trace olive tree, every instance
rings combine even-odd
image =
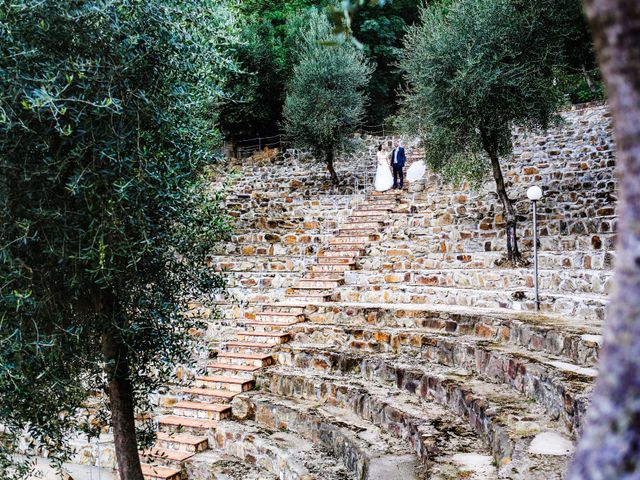
[[[236,39],[233,23],[222,3],[215,0],[129,1],[26,0],[21,2],[0,1],[0,160],[0,423],[3,427],[0,442],[0,468],[2,478],[25,475],[25,467],[13,456],[22,436],[29,435],[37,445],[61,461],[69,454],[68,440],[80,430],[93,434],[103,425],[110,425],[114,434],[119,474],[128,480],[142,480],[134,415],[149,408],[149,394],[169,379],[176,364],[191,361],[192,339],[188,331],[199,323],[184,313],[190,298],[209,298],[223,287],[223,280],[205,268],[205,254],[228,230],[216,196],[207,189],[202,169],[215,160],[213,154],[219,141],[215,126],[215,109],[229,64],[226,47]],[[107,405],[97,419],[85,416],[84,409],[94,393],[106,393]]]
[[[460,0],[443,7],[437,5],[422,9],[420,24],[409,29],[401,62],[408,87],[403,99],[405,126],[422,137],[426,150],[427,162],[438,172],[456,165],[482,171],[488,168],[492,173],[505,218],[508,260],[517,265],[521,260],[517,239],[517,219],[513,201],[509,196],[500,161],[511,151],[511,126],[546,127],[552,120],[561,98],[552,81],[553,66],[561,62],[561,49],[555,39],[552,1],[531,2],[524,0]]]
[[[338,184],[339,180],[334,167],[335,155],[346,145],[347,141],[358,128],[364,115],[366,100],[365,88],[372,73],[372,68],[366,61],[363,53],[350,42],[335,36],[328,20],[322,14],[315,12],[306,16],[308,22],[297,44],[297,50],[294,56],[298,61],[293,70],[293,76],[288,87],[284,108],[284,128],[289,140],[295,145],[303,149],[308,149],[317,158],[325,162],[333,183]]]

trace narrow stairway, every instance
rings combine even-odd
[[[243,319],[237,319],[236,324],[239,328],[236,340],[223,342],[212,363],[207,365],[207,374],[196,377],[189,387],[177,389],[175,403],[170,407],[171,413],[157,418],[159,430],[156,445],[140,453],[145,480],[183,480],[184,462],[214,445],[217,422],[231,417],[230,403],[237,394],[251,390],[255,385],[254,373],[274,363],[274,350],[290,341],[288,329],[305,320],[304,311],[307,305],[331,301],[334,289],[344,283],[344,272],[356,269],[356,260],[365,253],[367,247],[378,240],[389,215],[398,208],[402,191],[392,190],[384,193],[370,193],[363,202],[355,207],[346,223],[338,229],[326,248],[319,252],[316,262],[287,293],[284,301],[257,305],[255,311]]]

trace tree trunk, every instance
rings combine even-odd
[[[112,332],[104,332],[102,339],[102,351],[106,364],[105,368],[107,376],[109,401],[112,418],[112,425],[119,475],[122,480],[143,480],[141,467],[136,438],[134,403],[132,388],[129,375],[129,366],[125,348]]]
[[[584,61],[582,64],[583,77],[584,76],[586,82],[589,89],[592,93],[596,91],[596,88],[592,78],[588,70],[587,69],[586,64]]]
[[[516,265],[522,264],[522,258],[518,248],[517,233],[517,217],[513,203],[507,193],[498,155],[497,139],[483,128],[480,130],[484,149],[487,153],[491,162],[493,175],[496,186],[496,190],[504,209],[506,228],[507,254],[507,260]]]
[[[334,153],[333,149],[331,149],[327,151],[326,155],[326,159],[327,167],[331,177],[332,182],[335,186],[339,185],[339,179],[336,172],[334,168]]]
[[[584,428],[569,475],[570,480],[640,478],[640,187],[640,2],[636,0],[585,0],[587,10],[614,120],[619,182],[619,192],[616,267],[613,291],[605,325],[605,340],[600,365],[600,372]]]

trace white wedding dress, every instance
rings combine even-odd
[[[383,151],[377,151],[377,169],[375,178],[374,185],[376,191],[383,192],[388,190],[392,188],[393,184],[393,178],[389,164],[388,159],[388,154]]]

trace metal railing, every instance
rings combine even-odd
[[[233,143],[234,154],[239,158],[246,158],[256,152],[268,148],[278,148],[282,149],[289,146],[284,133],[280,133],[276,135],[264,137],[260,136],[252,138],[238,140]],[[385,136],[394,133],[393,128],[385,122],[378,124],[360,124],[357,133],[372,136]],[[225,140],[225,151],[228,144]]]
[[[233,144],[234,154],[237,158],[246,158],[252,155],[252,154],[265,148],[278,148],[282,149],[284,145],[283,134],[279,134],[268,137],[257,137],[248,139],[238,140]],[[227,150],[227,141],[225,141],[225,150]]]

